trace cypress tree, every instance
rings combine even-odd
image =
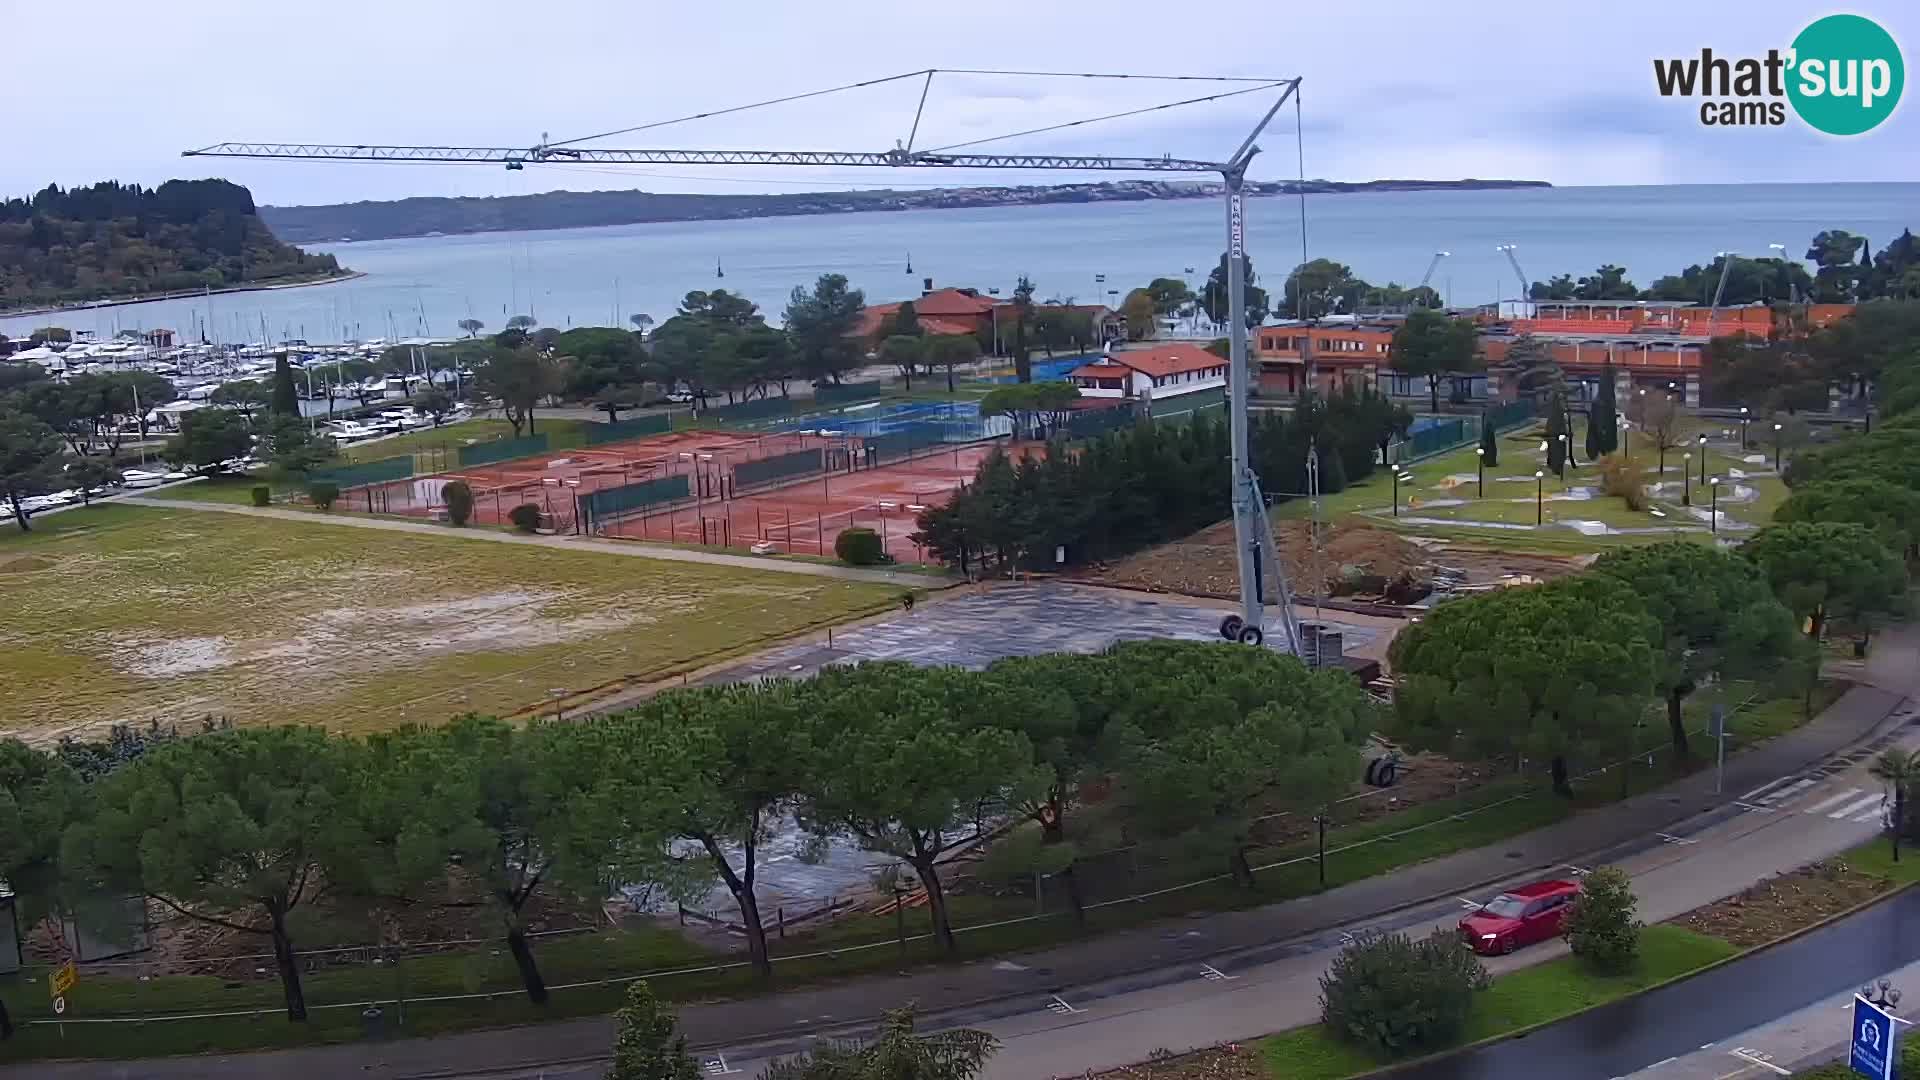
[[[1482,453],[1481,457],[1485,467],[1490,468],[1498,466],[1498,446],[1497,435],[1491,423],[1483,413],[1481,429],[1480,446]]]
[[[1610,361],[1602,367],[1601,382],[1590,422],[1599,428],[1599,454],[1589,453],[1590,458],[1612,453],[1619,449],[1619,433],[1615,375],[1614,367]]]
[[[298,417],[300,413],[299,402],[288,357],[285,352],[276,353],[269,407],[270,414]]]
[[[1564,481],[1568,453],[1567,428],[1567,405],[1565,397],[1560,391],[1555,391],[1549,403],[1545,434],[1547,461],[1547,469]]]

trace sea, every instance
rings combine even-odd
[[[100,333],[166,327],[188,340],[240,343],[302,339],[312,342],[458,336],[458,321],[473,317],[495,332],[514,314],[529,314],[542,326],[626,325],[636,313],[664,322],[688,291],[722,288],[750,298],[776,323],[791,291],[829,272],[844,274],[872,303],[913,297],[926,285],[971,287],[1008,297],[1021,274],[1033,280],[1038,298],[1112,303],[1156,276],[1183,277],[1197,289],[1226,248],[1223,201],[1201,200],[1009,206],[687,222],[305,245],[331,254],[365,276],[330,284],[101,307],[0,320],[0,332],[17,338],[48,322]],[[1368,281],[1416,284],[1442,250],[1430,283],[1453,305],[1479,304],[1516,296],[1519,279],[1499,246],[1507,244],[1531,281],[1618,263],[1639,286],[1725,251],[1756,257],[1804,254],[1814,233],[1835,227],[1866,236],[1873,251],[1920,220],[1920,183],[1580,187],[1316,195],[1263,197],[1248,200],[1248,249],[1259,282],[1277,295],[1287,272],[1305,258],[1334,258]]]

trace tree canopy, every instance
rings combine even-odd
[[[1441,378],[1470,372],[1484,366],[1480,353],[1477,329],[1471,319],[1457,319],[1427,308],[1415,308],[1393,333],[1391,346],[1393,367],[1397,371],[1426,378],[1430,394],[1430,408],[1438,413],[1438,387]]]
[[[1818,642],[1828,619],[1834,616],[1860,617],[1903,610],[1907,585],[1905,569],[1867,526],[1850,522],[1792,522],[1768,526],[1742,545],[1741,551],[1759,567],[1779,599],[1796,617],[1807,621],[1808,636]]]

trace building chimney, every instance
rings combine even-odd
[[[923,278],[923,296],[927,295],[934,291],[933,286],[933,280],[930,276]]]

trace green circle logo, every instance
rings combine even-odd
[[[1794,109],[1807,124],[1824,133],[1840,136],[1857,135],[1871,130],[1893,113],[1904,87],[1904,64],[1898,47],[1891,35],[1874,21],[1851,13],[1826,16],[1807,26],[1794,40],[1787,92]]]

